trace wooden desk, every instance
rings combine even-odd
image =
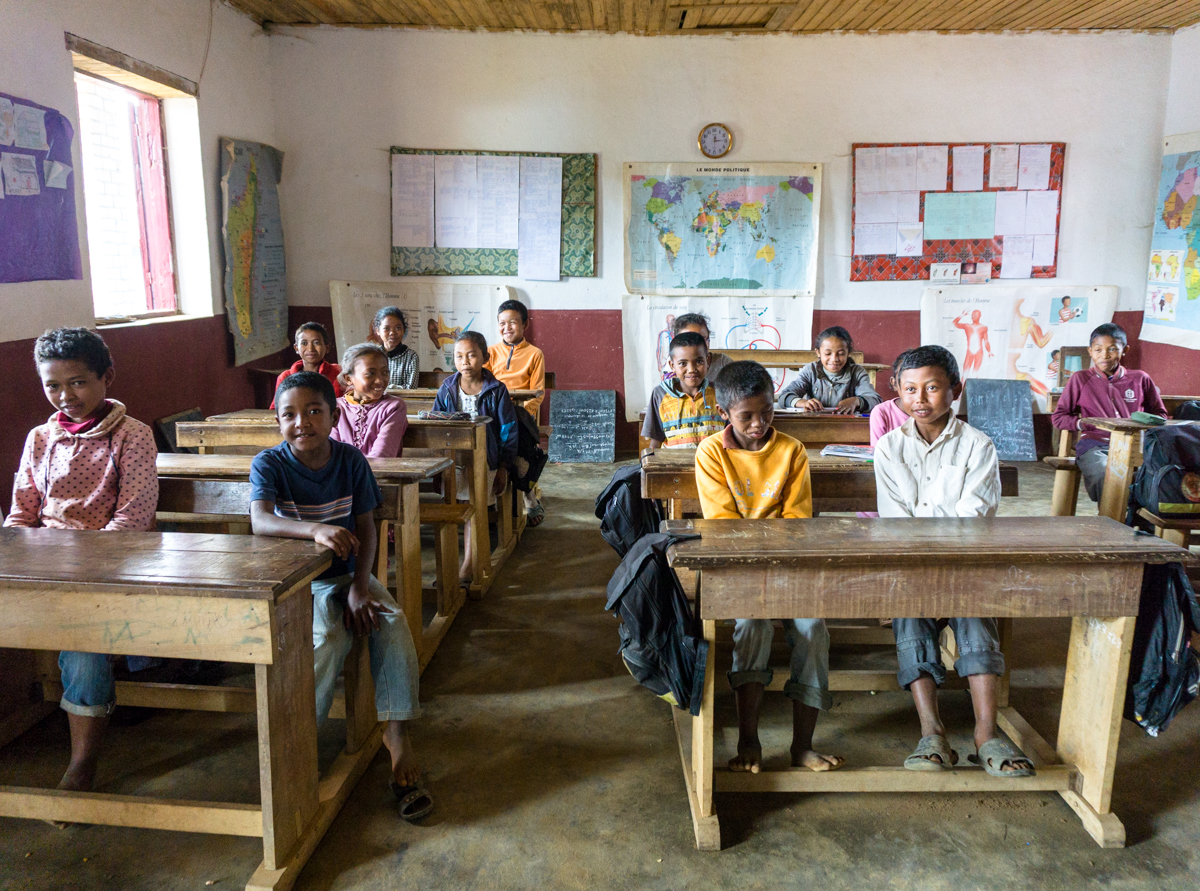
[[[864,445],[870,443],[869,417],[801,412],[794,409],[775,409],[773,426],[778,430],[801,441],[811,455],[819,453],[824,446],[831,444],[845,444]],[[645,418],[644,410],[639,416],[639,450],[644,451],[649,446],[649,441],[640,436],[641,424]]]
[[[1104,483],[1098,509],[1099,515],[1111,518],[1121,523],[1125,521],[1134,473],[1142,465],[1142,434],[1148,430],[1159,429],[1155,426],[1143,424],[1128,419],[1098,418],[1082,418],[1084,424],[1111,432]],[[1182,424],[1194,424],[1198,422],[1167,422]]]
[[[430,458],[376,458],[368,459],[385,501],[376,513],[378,540],[375,575],[386,587],[388,579],[388,530],[395,527],[396,577],[396,599],[404,611],[423,671],[461,606],[457,578],[457,537],[451,555],[439,555],[439,583],[437,593],[437,612],[428,629],[422,619],[423,592],[421,579],[419,483],[436,478],[454,466],[450,457]],[[251,456],[160,454],[157,459],[160,491],[157,519],[166,522],[249,522]]]
[[[713,351],[728,357],[730,361],[754,361],[768,368],[785,368],[798,370],[819,358],[817,350],[789,350],[723,349],[714,346]],[[881,364],[863,363],[863,352],[855,350],[851,354],[851,359],[865,369],[868,373],[871,385],[875,387],[878,370],[888,369],[892,366]]]
[[[673,709],[697,846],[700,850],[719,850],[720,832],[713,791],[847,792],[1058,791],[1102,847],[1124,845],[1124,827],[1109,809],[1134,622],[1138,610],[1143,564],[1196,560],[1180,548],[1102,518],[1061,518],[894,519],[884,523],[866,519],[667,521],[667,531],[699,533],[703,538],[671,547],[671,565],[701,572],[698,612],[709,651],[699,716]],[[714,765],[715,626],[720,619],[797,617],[888,618],[903,616],[1073,617],[1057,748],[1052,748],[1004,699],[999,710],[999,725],[1037,764],[1037,777],[994,779],[979,769],[962,768],[940,773],[911,772],[898,765],[849,767],[821,774],[801,769],[738,774]]]
[[[381,745],[381,724],[340,756],[325,779],[318,779],[310,582],[330,565],[330,551],[311,542],[221,535],[86,532],[0,528],[0,646],[240,662],[254,665],[261,805],[190,801],[12,786],[0,787],[0,816],[262,837],[265,858],[247,885],[247,889],[289,888]]]
[[[414,388],[410,389],[388,388],[387,394],[401,398],[405,400],[407,410],[411,415],[423,410],[432,410],[435,399],[439,388]],[[522,389],[514,390],[510,389],[509,394],[515,405],[521,405],[537,397],[539,391]]]

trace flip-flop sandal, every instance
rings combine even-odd
[[[904,768],[913,771],[929,772],[951,770],[958,760],[958,754],[952,749],[944,736],[931,735],[922,737],[912,754],[905,759]],[[941,758],[940,763],[930,759],[935,755]]]
[[[968,756],[969,762],[983,767],[989,775],[996,777],[1013,778],[1036,776],[1036,772],[1030,759],[1019,749],[1010,744],[1007,740],[998,737],[984,743],[978,750],[978,754]],[[1013,766],[1013,770],[1004,770],[1005,765]],[[1017,766],[1022,763],[1029,766]]]
[[[397,809],[400,817],[409,822],[416,822],[424,818],[432,811],[434,806],[432,797],[428,790],[417,784],[400,787],[394,780],[391,784],[391,789],[397,800]]]
[[[546,513],[544,508],[540,502],[535,507],[529,510],[527,514],[527,526],[533,528],[541,525],[545,518]]]

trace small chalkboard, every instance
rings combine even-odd
[[[615,460],[616,394],[611,390],[556,390],[550,392],[550,424],[552,428],[550,439],[549,460],[553,462],[611,463]]]
[[[965,403],[966,415],[971,426],[985,433],[992,439],[1001,460],[1016,461],[1037,461],[1033,428],[1032,399],[1029,381],[990,379],[970,379],[966,382]]]

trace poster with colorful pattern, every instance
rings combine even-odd
[[[1164,154],[1157,193],[1141,339],[1200,350],[1200,179],[1200,132],[1167,138],[1164,145]]]

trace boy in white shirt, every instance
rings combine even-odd
[[[994,517],[1000,494],[999,464],[994,445],[986,435],[956,419],[950,405],[963,391],[957,362],[949,351],[940,346],[924,346],[905,352],[896,362],[894,374],[899,383],[899,402],[911,419],[879,440],[875,448],[874,463],[880,517]],[[937,690],[946,677],[938,643],[939,629],[947,623],[953,629],[959,653],[954,671],[968,680],[976,721],[974,735],[977,755],[971,757],[993,776],[1018,777],[1034,775],[1033,762],[999,735],[996,722],[998,680],[1005,670],[996,623],[993,618],[898,618],[893,620],[899,664],[898,683],[912,692],[921,724],[922,739],[903,765],[913,771],[950,770],[959,758],[949,746],[938,709]]]

